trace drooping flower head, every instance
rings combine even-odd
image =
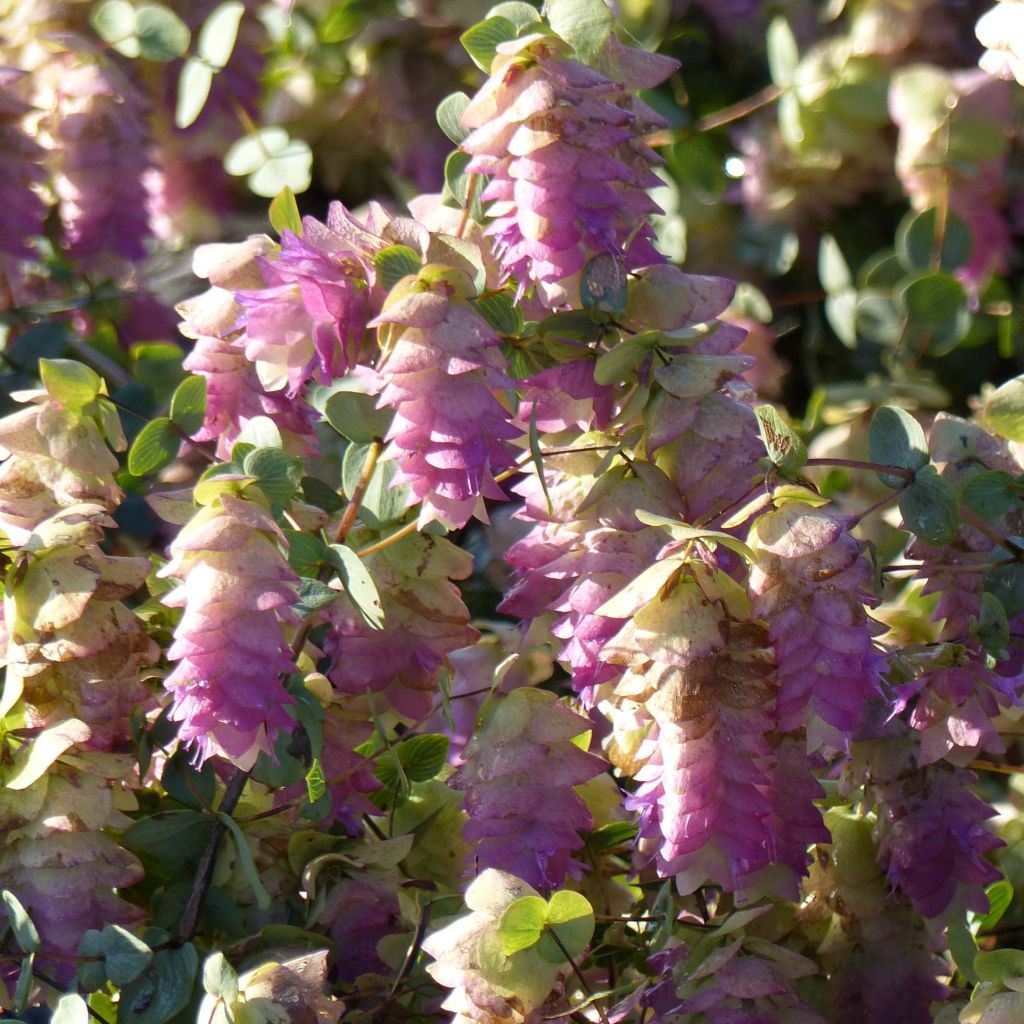
[[[633,99],[629,91],[658,85],[678,65],[668,58],[623,47],[611,38],[605,58],[607,75],[570,58],[568,46],[555,36],[537,33],[498,46],[490,77],[463,113],[463,124],[472,131],[460,147],[473,157],[466,171],[491,179],[481,195],[494,222],[488,227],[505,272],[516,278],[522,290],[535,283],[542,300],[552,308],[579,298],[578,274],[591,257],[611,254],[629,270],[661,261],[645,217],[660,210],[645,192],[661,183],[651,168],[660,161],[641,140],[642,133],[662,123],[651,110]]]
[[[553,694],[525,687],[498,698],[463,752],[463,763],[448,782],[452,787],[466,792],[465,805],[469,818],[463,832],[467,840],[475,845],[469,859],[481,868],[496,868],[513,873],[545,892],[562,886],[569,871],[580,868],[571,859],[571,853],[584,845],[577,830],[592,828],[592,816],[574,787],[604,772],[606,763],[571,742],[590,728],[590,722],[557,702]]]
[[[346,372],[356,362],[370,316],[370,293],[374,280],[372,255],[385,244],[378,234],[388,220],[380,207],[372,206],[368,225],[360,224],[339,202],[331,203],[326,224],[304,217],[301,237],[285,230],[279,252],[265,252],[256,259],[264,281],[261,287],[237,289],[235,298],[245,311],[245,355],[256,365],[262,385],[270,392],[285,390],[289,398],[298,395],[310,379],[326,385]]]
[[[406,277],[393,288],[380,315],[369,325],[377,327],[383,355],[377,368],[380,406],[396,410],[387,439],[392,443],[388,453],[397,457],[400,465],[394,481],[410,484],[410,503],[420,502],[420,526],[436,519],[453,528],[463,527],[472,516],[486,520],[484,498],[503,500],[506,496],[495,480],[495,474],[513,465],[513,450],[507,442],[521,433],[494,394],[510,385],[498,336],[466,300],[474,293],[467,275],[439,264],[428,264],[415,276]]]
[[[281,552],[282,533],[258,502],[231,494],[229,480],[226,489],[198,511],[171,544],[171,560],[159,574],[178,578],[181,584],[161,600],[166,605],[185,609],[166,657],[179,663],[164,682],[174,701],[170,718],[180,722],[179,739],[194,750],[199,763],[216,754],[243,768],[251,767],[260,752],[271,754],[278,731],[292,729],[294,722],[284,707],[291,702],[279,678],[295,671],[294,658],[284,635],[283,625],[299,621],[291,606],[296,600],[294,575]]]

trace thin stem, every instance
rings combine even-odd
[[[474,173],[468,176],[467,187],[467,193],[465,203],[463,207],[462,214],[456,233],[456,237],[462,238],[467,227],[470,216],[470,212],[479,179],[479,175]]]
[[[182,915],[177,937],[182,941],[188,941],[194,936],[203,902],[212,880],[216,856],[221,841],[228,828],[219,820],[214,820],[209,838],[198,863],[194,883]],[[249,771],[238,769],[228,783],[224,796],[219,804],[218,811],[230,815],[239,802],[249,777]]]
[[[38,970],[33,966],[32,974],[36,978],[53,989],[60,995],[66,994],[68,990],[66,986],[60,984],[45,974]],[[101,1024],[110,1024],[110,1022],[89,1005],[88,1000],[83,997],[89,1015]]]
[[[813,458],[808,460],[803,464],[807,467],[834,467],[847,468],[875,472],[900,478],[911,484],[917,476],[913,470],[866,461],[830,458]]]
[[[879,571],[886,573],[905,571],[912,571],[924,576],[942,573],[983,573],[994,569],[1016,564],[1016,559],[1009,558],[993,562],[986,562],[972,565],[939,564],[917,563],[895,563],[882,567]]]
[[[131,383],[132,379],[131,375],[107,356],[97,350],[87,342],[70,333],[66,339],[66,346],[84,362],[100,373],[105,378],[111,381],[118,387],[123,387]]]
[[[890,504],[899,497],[902,493],[910,485],[906,481],[902,486],[886,495],[850,519],[850,528],[857,526],[868,516],[873,513]]]
[[[783,88],[775,84],[771,84],[746,99],[738,102],[715,113],[706,116],[697,122],[697,131],[703,133],[736,121],[770,104],[779,98],[784,92]]]
[[[547,931],[566,959],[586,995],[592,999],[594,998],[594,993],[578,966],[553,927],[549,927]],[[593,1002],[603,1024],[611,1024],[602,1006],[598,1002]]]
[[[357,553],[360,558],[364,558],[381,550],[399,541],[417,530],[418,524],[415,519],[394,533],[373,544],[361,549]]]
[[[420,951],[421,947],[429,921],[432,903],[427,901],[422,908],[413,939],[405,959],[391,987],[385,1006],[393,1000],[401,984],[410,973]]]
[[[381,455],[384,450],[384,442],[374,441],[371,445],[355,488],[337,529],[334,542],[340,545],[344,542],[357,517]]]
[[[1018,562],[1024,561],[1024,549],[1014,541],[1006,537],[967,507],[962,505],[960,509],[960,514],[963,521],[992,541],[999,547],[1004,548],[1012,552],[1014,556],[1013,561]]]

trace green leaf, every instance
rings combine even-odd
[[[1003,471],[981,471],[968,479],[961,491],[961,499],[966,506],[986,521],[991,522],[1002,517],[1017,505],[1021,494],[1021,487],[1013,476]]]
[[[288,561],[291,566],[300,576],[309,577],[316,577],[318,570],[327,556],[325,545],[319,538],[296,530],[286,529],[284,533],[288,548]]]
[[[460,42],[475,64],[483,71],[489,74],[496,52],[496,47],[501,43],[515,39],[518,33],[515,24],[503,17],[489,17],[474,25],[460,36]],[[462,140],[452,140],[457,142]]]
[[[509,905],[502,916],[498,928],[498,937],[505,956],[511,956],[519,951],[531,948],[539,942],[547,921],[547,903],[542,897],[528,895],[519,898]]]
[[[84,999],[76,993],[70,993],[60,997],[50,1019],[50,1024],[89,1024],[89,1016],[88,1007]]]
[[[584,309],[601,311],[616,316],[625,312],[628,300],[628,284],[625,264],[619,256],[609,253],[602,253],[588,261],[582,269],[580,283],[581,302]]]
[[[978,954],[978,948],[974,937],[962,920],[951,922],[947,930],[947,938],[950,951],[957,969],[971,985],[978,983],[979,979],[974,970],[974,961]]]
[[[160,62],[170,62],[180,57],[187,51],[191,38],[191,33],[184,21],[171,9],[161,4],[151,3],[142,3],[136,9],[135,25],[139,54],[144,59]]]
[[[760,433],[766,447],[770,461],[785,474],[795,474],[806,462],[808,455],[806,446],[773,406],[763,405],[755,409],[759,424]]]
[[[5,889],[0,892],[0,898],[6,911],[7,920],[19,948],[26,953],[33,953],[38,951],[40,947],[40,938],[36,928],[22,904],[11,891]]]
[[[36,984],[33,968],[35,954],[30,954],[22,959],[14,994],[14,1011],[19,1014],[23,1014],[27,1008],[29,999]]]
[[[182,440],[169,417],[159,417],[145,425],[135,439],[129,451],[127,463],[129,472],[136,476],[143,477],[158,472],[176,459]]]
[[[981,981],[1002,982],[1007,978],[1024,978],[1024,950],[1007,948],[986,952],[978,952],[974,962],[974,969]]]
[[[315,757],[308,771],[305,775],[305,779],[307,790],[307,799],[313,805],[327,793],[326,780],[320,758]]]
[[[120,990],[117,1024],[164,1024],[183,1011],[191,1001],[198,965],[198,956],[191,942],[181,946],[157,950],[152,961],[140,976]]]
[[[420,734],[409,737],[398,746],[398,757],[410,782],[424,782],[436,777],[444,767],[447,759],[450,742],[448,737],[442,734]]]
[[[329,513],[342,509],[344,503],[338,494],[326,483],[318,478],[306,476],[301,480],[302,497],[303,501],[320,508]]]
[[[599,55],[614,27],[615,15],[611,8],[602,0],[549,0],[546,10],[548,21],[553,31],[574,49],[579,59],[584,63],[590,63]]]
[[[928,464],[930,458],[928,446],[923,429],[914,417],[904,410],[894,406],[882,406],[874,413],[869,430],[869,457],[872,462],[916,472]],[[880,473],[879,477],[889,487],[900,487],[905,481],[900,477]]]
[[[255,896],[257,905],[263,911],[269,910],[272,904],[271,898],[261,879],[242,829],[229,814],[222,812],[217,812],[216,817],[230,832],[234,841],[239,863]]]
[[[487,13],[487,17],[502,17],[513,23],[518,30],[537,24],[542,20],[540,14],[534,6],[521,0],[509,0],[509,2],[502,2],[491,8]]]
[[[1006,611],[996,596],[987,591],[982,593],[978,619],[970,618],[972,631],[986,650],[995,657],[1005,657],[1005,652],[1009,639],[1009,625]]]
[[[1024,565],[1016,562],[1012,564],[992,569],[983,578],[983,589],[997,598],[1011,620],[1024,611]],[[1008,557],[1010,553],[1005,548],[996,548],[990,557],[1000,559]]]
[[[621,342],[599,356],[595,364],[594,371],[595,382],[603,386],[610,386],[625,380],[649,355],[651,347],[635,336]]]
[[[239,982],[237,973],[221,951],[213,952],[204,962],[202,973],[202,982],[205,992],[212,996],[222,999],[229,1004],[233,1003],[238,999],[239,991]]]
[[[307,578],[301,578],[296,588],[298,599],[294,606],[296,613],[305,619],[316,611],[329,605],[340,596],[339,591],[332,589],[325,583],[317,579]]]
[[[906,527],[925,543],[938,547],[951,543],[957,535],[960,520],[958,503],[955,495],[948,483],[940,477],[934,467],[928,465],[918,470],[914,482],[900,494],[898,502]]]
[[[101,930],[89,929],[83,934],[77,949],[77,955],[84,957],[97,957],[97,960],[85,960],[79,963],[76,970],[76,978],[79,984],[87,990],[95,990],[104,987],[107,981],[107,972],[103,957],[103,938]]]
[[[470,98],[462,91],[450,94],[441,101],[436,110],[436,119],[439,126],[446,136],[456,145],[461,144],[470,133],[468,129],[463,127],[461,121],[462,114],[470,102]]]
[[[101,948],[104,956],[107,976],[111,982],[120,987],[134,980],[151,962],[153,954],[149,946],[122,927],[114,924],[107,924],[101,932]]]
[[[891,295],[876,291],[864,291],[857,294],[854,312],[854,333],[876,344],[887,347],[895,345],[900,341],[904,330],[905,314],[901,303]]]
[[[940,252],[936,251],[936,224],[937,212],[934,208],[920,213],[909,212],[901,221],[896,234],[896,255],[907,271],[939,269],[951,271],[962,267],[971,258],[972,238],[970,230],[962,219],[952,212],[948,213]]]
[[[990,395],[984,406],[984,417],[988,424],[997,434],[1011,441],[1024,441],[1024,374],[1010,380],[1003,384]]]
[[[169,797],[188,807],[199,810],[210,807],[214,800],[217,778],[211,762],[207,761],[202,768],[197,769],[190,756],[183,748],[179,748],[165,763],[161,777],[161,784]]]
[[[553,963],[564,963],[567,955],[575,961],[583,952],[592,939],[595,925],[594,913],[589,901],[577,892],[564,890],[553,893],[547,906],[547,924],[549,932],[554,932],[565,948],[564,952],[548,933],[542,937],[538,951],[543,958]]]
[[[599,853],[607,851],[632,841],[638,832],[638,826],[632,822],[618,821],[602,825],[590,833],[587,837],[587,846],[592,850]]]
[[[294,497],[302,478],[303,464],[302,459],[273,447],[257,447],[246,455],[243,464],[243,473],[257,478],[257,485],[272,504],[284,505]]]
[[[477,310],[498,334],[517,336],[521,335],[525,327],[525,321],[521,310],[515,303],[512,294],[506,290],[473,299],[472,303]]]
[[[818,266],[819,278],[824,289],[828,294],[833,295],[841,293],[852,287],[853,280],[849,268],[835,238],[831,235],[824,235],[821,240],[818,259]]]
[[[381,282],[385,288],[390,289],[401,280],[407,276],[419,274],[422,264],[420,257],[411,247],[399,244],[384,248],[374,256],[374,265],[377,270]]]
[[[857,307],[858,299],[857,292],[851,288],[846,290],[826,297],[824,305],[825,313],[829,323],[839,340],[847,347],[853,349],[857,344]]]
[[[205,106],[212,84],[214,72],[208,65],[195,58],[189,58],[183,65],[178,82],[177,100],[175,112],[175,125],[180,129],[188,128],[197,120]]]
[[[296,200],[294,191],[286,185],[272,200],[269,208],[268,219],[280,238],[286,230],[298,237],[302,236],[303,230],[301,217]]]
[[[139,57],[139,46],[136,34],[136,14],[134,6],[126,0],[109,0],[93,8],[90,14],[90,23],[102,39],[113,46],[115,50],[124,56],[133,59]]]
[[[532,405],[528,434],[528,443],[537,478],[545,498],[549,515],[553,513],[553,507],[547,484],[544,468],[543,456],[537,424],[537,404]]]
[[[205,377],[192,375],[184,379],[173,394],[170,405],[170,419],[187,435],[193,435],[201,429],[205,417],[207,394]]]
[[[308,189],[311,179],[312,153],[305,141],[291,139],[283,128],[269,125],[235,142],[228,151],[224,159],[225,172],[233,176],[248,175],[248,185],[255,194],[272,199],[286,187],[290,187],[296,194]]]
[[[207,18],[199,32],[196,49],[198,56],[212,68],[219,70],[226,66],[233,52],[241,19],[246,6],[239,0],[228,0],[216,7]]]
[[[168,343],[152,342],[133,345],[130,351],[133,376],[142,384],[159,394],[172,392],[185,375],[182,365],[184,354],[179,346]]]
[[[948,273],[940,271],[924,273],[914,276],[903,287],[901,297],[908,312],[913,319],[925,327],[937,329],[954,320],[959,312],[966,304],[966,294],[962,284]]]
[[[408,485],[392,487],[391,482],[397,469],[397,463],[393,460],[378,462],[365,493],[360,507],[359,518],[372,529],[378,529],[401,518],[407,506]],[[352,443],[346,450],[342,465],[343,492],[349,497],[353,494],[361,476],[370,445]]]
[[[39,359],[39,372],[43,385],[51,397],[70,410],[79,411],[91,402],[100,394],[103,387],[103,381],[92,369],[77,361],[65,359]]]
[[[213,823],[212,818],[202,812],[191,810],[173,810],[160,812],[141,819],[127,829],[122,838],[123,845],[131,850],[148,854],[166,862],[177,864],[199,855],[206,845]]]
[[[365,564],[354,550],[342,544],[331,544],[328,549],[328,561],[334,566],[350,600],[366,623],[373,629],[382,629],[384,624],[384,612],[376,586]]]
[[[656,367],[654,377],[664,390],[678,398],[699,398],[718,390],[744,370],[747,364],[743,357],[734,355],[722,356],[688,354],[675,357],[670,363]]]
[[[786,88],[792,85],[795,72],[800,60],[797,42],[788,21],[783,16],[776,16],[769,25],[766,38],[767,48],[767,56],[771,78],[774,84],[782,88]]]
[[[481,181],[476,183],[470,202],[470,175],[466,173],[466,168],[472,158],[469,154],[456,150],[447,157],[444,167],[444,189],[442,195],[443,202],[458,208],[464,208],[469,200],[470,216],[476,221],[482,221],[484,216],[480,196],[483,190]]]
[[[1014,896],[1013,884],[1004,878],[986,888],[986,895],[989,905],[987,913],[978,920],[978,932],[986,932],[995,928],[1012,903]]]

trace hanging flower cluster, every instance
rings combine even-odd
[[[292,728],[293,720],[284,709],[289,702],[279,679],[295,670],[294,659],[282,627],[299,621],[290,606],[294,603],[296,578],[281,552],[282,533],[260,502],[233,494],[229,477],[224,486],[183,528],[171,546],[171,560],[160,570],[160,576],[177,578],[181,585],[161,598],[164,605],[184,610],[167,657],[178,663],[164,683],[174,700],[170,718],[181,723],[178,738],[193,750],[199,763],[217,754],[244,768],[251,767],[260,752],[271,754],[278,732]]]

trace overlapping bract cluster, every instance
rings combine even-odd
[[[615,689],[615,702],[640,705],[653,724],[637,755],[639,787],[627,804],[639,812],[643,849],[656,856],[659,874],[674,878],[681,892],[690,892],[711,880],[730,891],[745,888],[744,878],[768,866],[772,858],[771,805],[768,796],[775,681],[767,635],[758,624],[727,619],[718,603],[731,588],[724,574],[666,559],[647,571],[606,606],[606,611],[629,619],[603,649],[601,660],[626,667]]]
[[[203,425],[194,436],[199,441],[215,440],[217,453],[220,458],[229,458],[232,445],[249,422],[258,417],[269,417],[278,428],[287,449],[305,454],[313,450],[312,410],[278,392],[268,392],[261,383],[256,369],[245,353],[244,312],[234,299],[234,290],[259,288],[264,283],[256,262],[257,257],[270,250],[273,244],[267,236],[253,236],[247,242],[236,245],[213,245],[197,248],[193,264],[195,275],[209,279],[212,288],[196,298],[179,305],[178,311],[184,319],[179,330],[194,342],[191,352],[184,359],[183,368],[205,378],[207,399]]]
[[[504,500],[505,494],[495,480],[495,474],[513,465],[513,450],[508,442],[521,432],[509,422],[509,413],[495,395],[510,385],[498,335],[467,302],[473,288],[464,273],[438,264],[428,264],[414,277],[407,277],[393,288],[380,315],[370,325],[378,328],[382,356],[377,367],[380,406],[396,410],[387,438],[400,466],[394,480],[410,485],[410,503],[420,502],[419,522],[422,526],[435,519],[452,528],[465,526],[471,517],[486,519],[484,499]]]
[[[373,577],[381,599],[384,622],[379,630],[370,625],[347,596],[340,596],[328,609],[329,630],[324,642],[326,652],[335,660],[328,674],[340,691],[352,694],[381,694],[381,702],[412,721],[425,719],[437,699],[437,674],[447,655],[474,642],[479,633],[469,625],[469,614],[453,580],[465,579],[472,571],[472,557],[442,537],[415,533],[367,558],[365,564]]]
[[[184,526],[170,547],[171,559],[159,574],[180,579],[180,585],[161,598],[163,604],[184,609],[166,657],[179,663],[163,683],[172,695],[171,719],[180,722],[179,739],[193,750],[199,763],[216,754],[244,768],[251,767],[260,752],[271,753],[278,732],[294,726],[285,708],[290,702],[279,678],[295,671],[295,662],[282,627],[299,621],[291,606],[296,600],[295,577],[280,549],[284,537],[268,513],[257,501],[231,495],[229,485]]]
[[[132,821],[116,809],[111,784],[97,772],[60,766],[43,774],[26,788],[0,790],[0,888],[11,890],[27,910],[39,932],[43,950],[73,957],[84,932],[116,923],[130,928],[143,920],[144,911],[119,897],[115,890],[129,887],[143,879],[143,869],[139,860],[103,831],[128,827]],[[46,971],[65,984],[73,979],[75,962],[62,959],[55,962],[42,958]]]
[[[472,156],[466,172],[490,177],[482,195],[494,220],[486,232],[493,237],[504,272],[515,277],[523,290],[533,283],[543,301],[553,308],[579,299],[578,274],[590,258],[604,254],[616,256],[629,270],[661,261],[645,218],[659,209],[645,191],[661,183],[651,169],[660,162],[640,137],[664,122],[629,92],[659,84],[678,66],[671,59],[622,47],[613,37],[606,55],[609,77],[567,56],[568,47],[556,37],[539,33],[499,45],[489,80],[467,106],[461,121],[472,132],[460,147]]]
[[[119,503],[123,492],[114,477],[119,465],[107,444],[122,447],[124,443],[119,424],[112,438],[107,432],[112,419],[102,417],[100,410],[61,403],[44,390],[20,395],[33,404],[0,420],[0,522],[0,528],[15,545],[26,543],[35,527],[61,509],[80,503],[96,504],[111,512]]]
[[[861,784],[878,807],[879,864],[892,884],[905,894],[921,916],[947,922],[967,909],[983,912],[988,906],[984,888],[999,879],[1000,873],[984,856],[1003,844],[983,823],[996,813],[971,791],[974,774],[941,764],[918,767],[916,737],[900,723],[893,723],[884,729],[885,737],[856,745],[851,763],[846,767],[844,780],[847,787]]]
[[[157,663],[159,648],[147,635],[141,620],[122,602],[144,584],[150,568],[149,559],[112,556],[102,552],[103,526],[114,526],[101,507],[77,504],[39,525],[32,538],[39,546],[7,598],[4,617],[10,636],[6,651],[0,650],[0,664],[6,665],[6,685],[22,693],[27,724],[33,727],[54,726],[70,718],[84,722],[91,734],[83,746],[107,751],[130,740],[130,720],[134,710],[152,703],[149,692],[139,679],[141,668]]]
[[[814,938],[816,958],[830,975],[829,993],[832,999],[832,1019],[838,1024],[888,1024],[895,1019],[913,1024],[933,1024],[931,1003],[945,999],[950,992],[940,979],[948,977],[948,965],[936,954],[934,940],[919,916],[897,895],[892,893],[889,882],[877,865],[871,819],[836,807],[826,813],[826,822],[833,838],[830,846],[817,848],[807,888],[809,897],[798,915]],[[827,927],[821,939],[822,925]]]
[[[559,977],[568,971],[567,965],[550,963],[531,950],[522,950],[512,956],[503,954],[498,928],[503,913],[515,901],[525,896],[538,896],[537,892],[526,882],[505,872],[490,868],[479,874],[466,891],[465,902],[470,913],[428,936],[422,947],[434,960],[426,970],[441,986],[452,990],[441,1006],[453,1013],[452,1024],[521,1024],[547,1000]]]
[[[552,693],[523,687],[497,700],[463,752],[463,762],[448,784],[466,793],[464,806],[470,819],[463,829],[466,840],[474,844],[471,858],[477,865],[513,873],[543,891],[561,887],[568,873],[580,870],[570,855],[584,844],[577,831],[592,828],[591,813],[573,788],[602,773],[607,767],[603,759],[580,748],[572,741],[590,729],[590,722],[557,702]]]
[[[861,719],[864,701],[877,692],[882,663],[872,644],[873,637],[884,630],[869,618],[866,609],[876,602],[867,589],[872,570],[864,555],[864,544],[849,533],[849,520],[828,510],[792,502],[757,519],[751,539],[758,559],[751,573],[750,587],[755,598],[754,613],[767,621],[779,671],[778,726],[784,733],[805,726],[810,750],[843,751]]]
[[[4,152],[5,174],[8,183],[5,202],[0,211],[0,276],[4,283],[0,298],[0,305],[6,306],[11,299],[17,300],[20,296],[18,261],[34,255],[28,239],[42,234],[46,208],[36,188],[47,178],[42,163],[46,151],[24,130],[22,122],[30,107],[18,94],[18,84],[24,75],[13,69],[0,67],[0,152]]]
[[[56,58],[48,73],[53,77],[54,107],[47,124],[54,161],[54,186],[64,230],[66,252],[84,273],[119,274],[125,261],[140,261],[145,255],[149,231],[143,174],[149,165],[145,99],[132,82],[113,64],[99,61],[90,53],[71,50]]]
[[[361,224],[337,201],[329,209],[325,225],[310,217],[303,218],[301,237],[284,230],[279,252],[263,251],[256,260],[263,283],[235,290],[235,300],[244,308],[245,356],[255,364],[262,384],[268,392],[284,391],[290,399],[300,394],[311,379],[326,385],[355,365],[371,314],[370,304],[374,275],[372,255],[385,244],[379,237],[388,219],[382,209],[373,205],[366,225]]]
[[[980,615],[985,569],[991,558],[992,540],[968,524],[962,524],[952,544],[936,548],[916,539],[907,550],[910,555],[921,560],[920,574],[925,580],[922,595],[939,595],[932,617],[941,624],[939,639],[949,645],[918,664],[919,674],[897,688],[902,701],[913,703],[906,720],[921,733],[920,757],[924,764],[943,759],[966,766],[981,749],[998,752],[1004,749],[993,722],[1003,709],[1019,704],[1023,682],[1016,658],[990,668],[986,654],[970,626]],[[930,446],[943,478],[954,488],[962,488],[976,473],[992,470],[1017,475],[1022,469],[1018,458],[1004,440],[991,435],[975,423],[940,413],[931,429]],[[1010,513],[997,520],[996,527],[1008,536],[1020,532],[1019,513]]]

